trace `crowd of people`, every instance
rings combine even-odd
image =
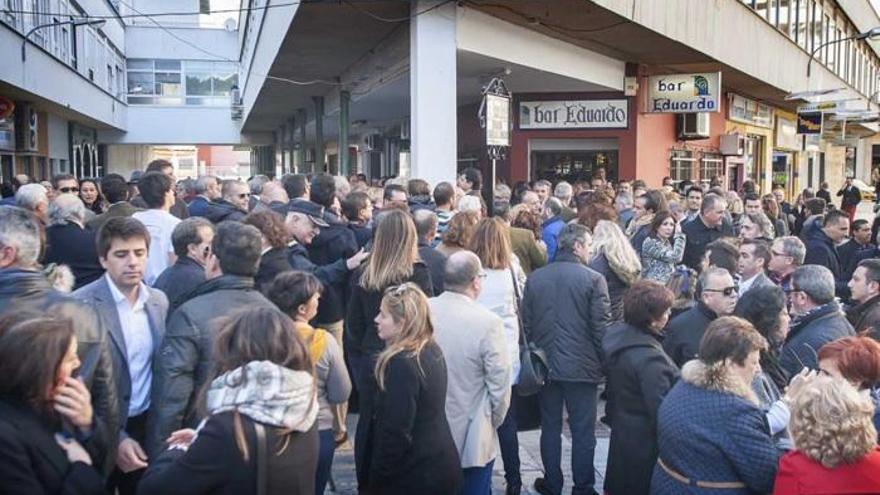
[[[572,494],[880,493],[880,259],[876,242],[880,221],[854,220],[859,191],[847,179],[840,207],[808,189],[789,203],[782,184],[763,194],[748,180],[739,191],[667,178],[655,189],[639,180],[610,183],[601,168],[588,181],[497,184],[487,196],[479,169],[464,169],[454,183],[395,178],[374,185],[362,175],[256,176],[245,182],[206,176],[178,181],[171,163],[158,159],[128,179],[113,173],[96,180],[59,174],[46,184],[16,176],[14,192],[0,206],[0,423],[0,489],[3,493],[140,494],[322,494],[331,486],[335,451],[353,447],[359,494],[490,494],[494,464],[501,455],[507,495],[523,492],[517,432],[539,427],[543,476],[533,482],[536,493],[558,495],[563,491],[562,438],[566,422],[571,436]],[[596,425],[600,420],[611,428],[604,487],[595,477]],[[347,431],[349,409],[358,413],[356,431]]]

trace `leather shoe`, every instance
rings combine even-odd
[[[535,491],[542,495],[555,495],[550,489],[547,485],[546,479],[542,478],[536,478],[533,486]]]

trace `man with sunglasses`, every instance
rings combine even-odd
[[[780,364],[790,376],[796,375],[803,368],[818,369],[817,351],[826,343],[855,334],[852,326],[846,318],[840,305],[835,298],[835,277],[828,268],[818,265],[804,265],[793,272],[791,282],[791,289],[788,293],[790,309],[793,317],[780,354]]]
[[[242,181],[234,180],[224,180],[221,186],[221,197],[215,200],[212,204],[212,208],[206,212],[206,218],[216,225],[223,221],[241,221],[248,213],[248,206],[250,195],[250,190],[248,185]]]
[[[735,284],[733,278],[728,270],[713,266],[702,271],[698,283],[698,300],[695,306],[674,318],[668,325],[666,331],[666,337],[663,343],[664,350],[676,364],[680,367],[697,356],[702,338],[707,328],[712,321],[719,317],[732,314],[738,298],[738,288]]]
[[[69,194],[78,195],[79,191],[79,182],[73,175],[67,174],[58,174],[53,177],[51,182],[56,194]]]

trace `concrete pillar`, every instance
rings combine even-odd
[[[326,171],[325,164],[325,154],[323,130],[324,98],[322,95],[317,97],[312,97],[314,103],[315,111],[315,162],[314,173],[321,173]]]
[[[299,146],[297,152],[297,173],[307,173],[310,171],[306,169],[306,127],[307,111],[304,109],[298,109],[296,117],[297,123],[299,127]]]
[[[457,100],[456,85],[457,71],[456,48],[456,3],[452,2],[430,11],[413,17],[411,22],[410,59],[411,120],[411,177],[424,179],[433,185],[442,181],[454,182],[456,177],[457,157]],[[417,0],[412,3],[412,13],[422,12],[439,4],[441,0]]]
[[[349,136],[350,120],[349,116],[350,100],[350,93],[347,91],[340,91],[339,133],[338,142],[338,167],[339,175],[346,177],[351,173],[351,169],[348,150],[349,146]]]

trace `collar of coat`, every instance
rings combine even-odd
[[[685,382],[697,387],[739,397],[756,406],[760,404],[750,384],[744,384],[731,373],[723,363],[708,365],[696,359],[688,362],[682,367],[681,376]]]

